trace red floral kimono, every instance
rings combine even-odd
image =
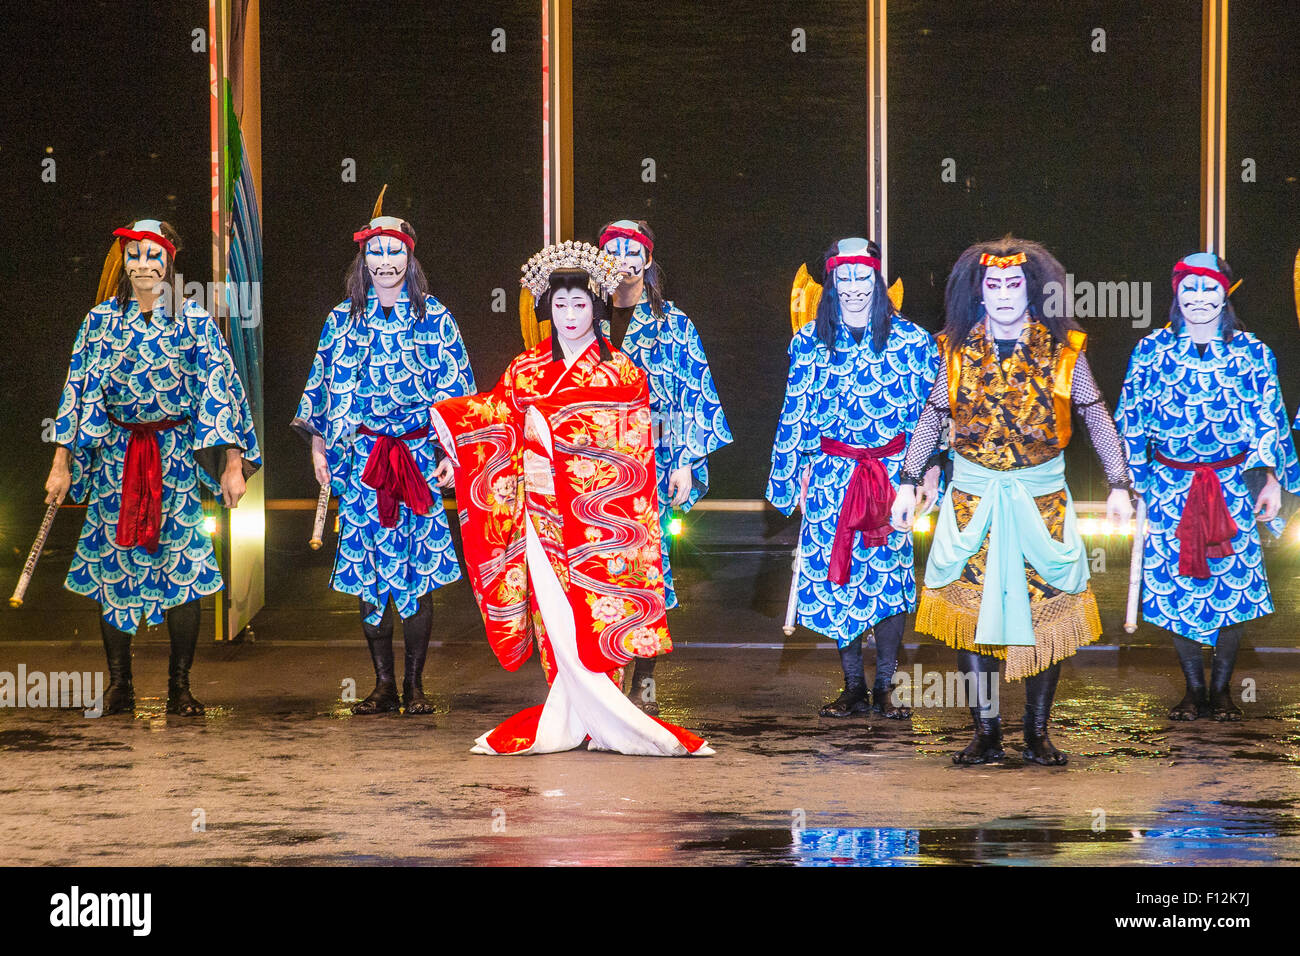
[[[643,714],[618,688],[622,667],[635,657],[652,657],[672,650],[665,615],[655,477],[646,377],[622,352],[602,363],[595,341],[571,364],[552,360],[550,340],[515,358],[493,391],[436,403],[430,419],[455,467],[458,511],[469,578],[485,622],[489,643],[503,666],[513,672],[530,657],[535,640],[550,689],[545,705],[527,709],[478,739],[474,752],[500,754],[555,752],[581,746],[632,754],[676,755],[713,753],[697,735]]]

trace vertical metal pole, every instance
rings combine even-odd
[[[572,100],[572,0],[542,0],[543,104],[543,156],[544,245],[573,238],[573,123]]]
[[[881,248],[881,273],[888,279],[889,244],[888,239],[887,100],[887,31],[886,0],[867,0],[867,26],[868,159],[869,220],[872,236]]]
[[[1228,0],[1203,0],[1202,90],[1201,105],[1201,243],[1204,250],[1226,259],[1226,206],[1225,193],[1227,164],[1226,149]]]
[[[208,40],[209,58],[211,163],[211,231],[212,283],[225,280],[227,262],[223,158],[225,153],[226,129],[223,86],[226,73],[226,49],[227,0],[209,0],[209,31]],[[230,559],[228,530],[220,519],[220,508],[213,507],[218,516],[214,547],[221,574],[227,585],[214,595],[214,636],[216,641],[228,640]],[[215,301],[210,303],[214,319],[223,324],[219,312],[224,303]]]

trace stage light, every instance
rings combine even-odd
[[[914,533],[925,534],[929,533],[932,529],[932,520],[930,515],[926,515],[917,519],[914,525]]]
[[[213,515],[208,515],[204,517],[202,525],[203,533],[209,537],[213,535],[217,532],[217,518]]]
[[[670,519],[668,529],[669,535],[674,537],[680,535],[683,529],[683,520],[679,517],[674,517]]]

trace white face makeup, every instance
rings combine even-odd
[[[375,236],[368,240],[365,253],[366,264],[372,283],[378,288],[387,289],[400,288],[405,279],[409,258],[407,246],[396,238],[389,236]]]
[[[987,267],[982,286],[982,300],[986,314],[992,323],[1003,326],[1014,325],[1025,315],[1028,305],[1028,283],[1022,267],[1018,265],[1007,268]]]
[[[651,261],[644,246],[637,240],[622,236],[611,238],[602,249],[617,258],[623,286],[632,285],[642,280],[645,271]]]
[[[151,240],[146,239],[127,242],[123,252],[123,268],[137,296],[152,296],[157,294],[157,287],[163,280],[166,270],[168,253],[162,246]]]
[[[869,320],[875,284],[875,272],[870,266],[860,263],[842,263],[834,269],[835,290],[839,300],[842,318],[847,324],[857,327],[864,326]]]
[[[552,323],[559,337],[571,346],[581,345],[593,335],[594,314],[591,295],[587,290],[580,288],[567,289],[558,288],[553,291],[551,306]]]
[[[1184,321],[1191,325],[1204,325],[1218,321],[1223,311],[1226,300],[1226,291],[1222,283],[1212,277],[1200,275],[1189,274],[1183,276],[1178,284],[1177,299]]]

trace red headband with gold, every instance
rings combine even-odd
[[[981,255],[979,262],[981,266],[1003,269],[1025,264],[1028,256],[1022,252],[1007,256],[997,256],[986,253]]]

